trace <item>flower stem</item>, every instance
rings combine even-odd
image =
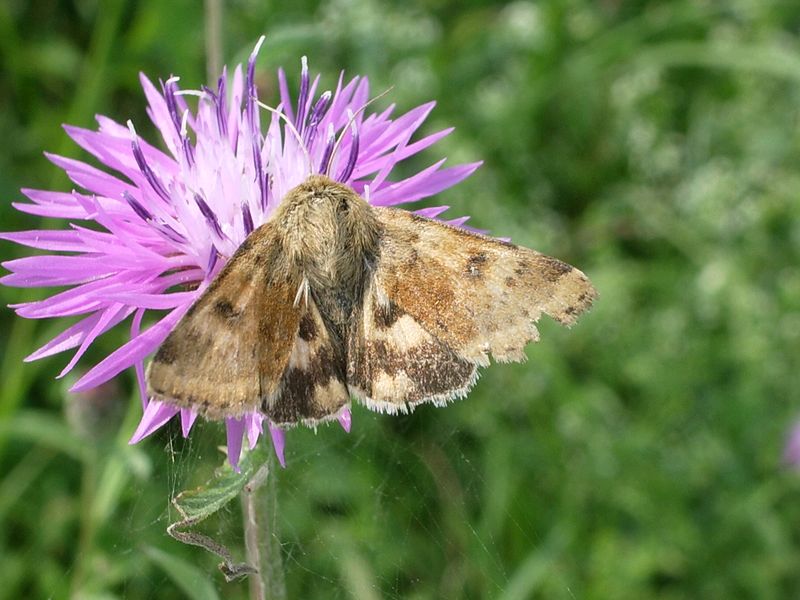
[[[277,509],[276,484],[271,472],[274,465],[274,458],[270,458],[258,470],[242,491],[242,501],[247,562],[258,569],[258,573],[249,577],[251,600],[285,600],[287,596],[281,556],[281,548],[277,531]]]
[[[222,0],[205,0],[205,30],[206,52],[207,83],[212,87],[220,73],[222,68],[222,57],[223,53],[222,44],[222,25],[223,7]]]

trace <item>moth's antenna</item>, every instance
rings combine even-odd
[[[338,138],[335,144],[332,152],[325,166],[325,174],[331,176],[330,170],[333,164],[337,152],[343,140],[344,135],[354,122],[357,116],[372,104],[392,91],[394,86],[391,86],[378,95],[368,101],[350,116],[350,118]]]
[[[276,115],[285,122],[287,126],[297,140],[302,150],[308,165],[308,173],[310,176],[313,172],[313,164],[309,153],[298,131],[294,125],[282,111],[269,106],[263,103],[256,98],[252,99],[262,108]]]

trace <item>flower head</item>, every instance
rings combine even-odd
[[[134,367],[143,403],[143,417],[131,441],[137,442],[178,415],[186,437],[196,418],[195,412],[147,399],[143,365],[250,232],[267,219],[286,193],[312,173],[322,172],[352,187],[375,205],[413,203],[452,186],[473,172],[479,163],[443,168],[444,159],[408,178],[396,181],[389,180],[394,165],[445,137],[450,128],[412,142],[411,138],[435,105],[432,101],[393,119],[394,105],[379,113],[368,113],[369,89],[368,79],[356,77],[346,82],[341,74],[335,90],[318,93],[319,75],[312,80],[303,57],[299,92],[293,101],[283,70],[278,72],[279,102],[273,109],[258,102],[253,72],[260,42],[249,58],[245,73],[239,64],[230,78],[224,70],[215,89],[182,92],[175,77],[163,82],[160,90],[142,74],[141,80],[148,103],[148,114],[161,136],[166,152],[140,138],[132,122],[126,126],[99,115],[97,131],[65,126],[68,135],[109,170],[102,170],[80,161],[50,154],[46,157],[63,169],[79,189],[67,192],[24,189],[30,203],[14,203],[15,208],[34,215],[69,219],[69,229],[28,231],[0,234],[1,238],[51,253],[3,262],[9,273],[0,280],[4,285],[26,287],[68,286],[66,290],[39,301],[13,305],[18,315],[28,318],[77,316],[81,319],[25,359],[32,360],[76,349],[59,377],[68,374],[97,337],[130,318],[130,340],[87,371],[70,389],[81,392],[108,381],[127,368]],[[226,422],[229,461],[236,468],[245,433],[251,448],[263,433],[264,417],[256,412]],[[283,464],[283,432],[267,422],[278,456]],[[431,218],[440,215],[447,207],[442,206],[416,211]],[[159,311],[152,325],[143,330],[143,318],[151,311]],[[346,410],[339,416],[343,427],[349,431],[351,415]],[[449,221],[460,225],[467,219]]]

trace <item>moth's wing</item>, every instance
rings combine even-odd
[[[346,371],[344,343],[324,321],[312,296],[299,303],[300,316],[299,325],[291,352],[279,386],[274,392],[264,397],[261,409],[273,423],[280,425],[293,425],[299,422],[312,426],[319,422],[331,419],[348,403],[350,398],[346,385]]]
[[[409,315],[431,336],[451,349],[460,359],[482,366],[488,365],[490,353],[497,362],[525,360],[524,346],[539,339],[535,323],[543,313],[566,325],[572,325],[581,313],[588,309],[597,293],[583,273],[570,265],[535,251],[456,228],[397,209],[375,208],[384,230],[373,279],[377,295],[384,304],[390,302]]]
[[[262,398],[275,392],[288,363],[299,328],[301,315],[294,302],[298,284],[287,275],[286,269],[276,268],[280,263],[280,242],[272,224],[267,222],[248,237],[208,288],[194,304],[161,345],[148,368],[147,380],[149,395],[182,407],[191,408],[212,419],[238,416],[260,409]]]
[[[347,381],[350,393],[371,409],[390,413],[405,412],[424,401],[440,405],[456,398],[464,397],[477,379],[477,366],[461,358],[443,342],[432,335],[413,317],[393,302],[388,303],[372,280],[365,291],[363,304],[354,322],[349,341]]]

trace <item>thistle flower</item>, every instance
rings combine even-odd
[[[368,114],[369,82],[358,76],[346,82],[341,74],[335,90],[318,93],[319,76],[311,80],[304,56],[297,100],[292,99],[284,72],[278,71],[279,102],[274,109],[258,103],[254,76],[255,62],[262,39],[249,58],[245,74],[238,65],[230,78],[224,70],[214,90],[181,91],[176,77],[161,83],[160,90],[142,74],[141,81],[148,103],[147,113],[162,137],[166,152],[140,138],[131,121],[126,126],[99,115],[97,131],[65,126],[68,136],[115,174],[77,160],[46,154],[80,189],[69,192],[23,189],[31,203],[13,203],[18,210],[38,216],[69,219],[69,229],[28,231],[0,234],[1,238],[51,253],[3,262],[10,273],[0,279],[4,285],[24,287],[68,286],[44,300],[12,305],[19,316],[30,318],[81,316],[80,320],[24,359],[30,361],[77,348],[59,378],[70,372],[97,337],[130,318],[130,340],[87,371],[70,389],[78,393],[102,384],[132,366],[136,372],[144,413],[130,443],[136,443],[179,415],[184,437],[190,433],[196,413],[146,398],[143,361],[152,354],[249,233],[267,220],[286,192],[314,172],[323,172],[348,185],[375,205],[395,205],[415,202],[456,184],[474,171],[479,163],[443,168],[444,159],[406,179],[390,181],[392,167],[448,135],[450,128],[411,142],[411,138],[435,105],[432,101],[393,119],[394,105],[379,113]],[[263,432],[265,418],[256,412],[226,421],[228,460],[236,469],[245,433],[251,449]],[[267,422],[276,453],[283,465],[284,432]],[[428,217],[437,217],[448,207],[442,206],[416,211]],[[161,312],[149,327],[142,329],[143,317],[152,311]],[[351,416],[347,409],[340,414],[340,423],[349,432]],[[467,218],[448,221],[461,226]],[[197,96],[195,111],[188,105]]]

